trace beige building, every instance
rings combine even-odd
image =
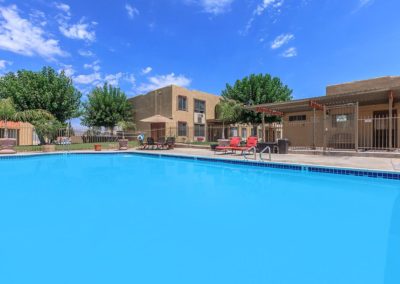
[[[220,102],[220,97],[215,95],[199,91],[186,89],[175,85],[171,85],[145,94],[134,97],[129,100],[132,104],[134,113],[134,119],[137,128],[140,132],[144,132],[146,136],[151,136],[155,139],[161,137],[172,136],[177,138],[177,141],[203,141],[207,140],[207,120],[215,118],[215,106]],[[158,115],[152,122],[142,122],[143,119],[154,117]]]
[[[33,126],[29,123],[19,122],[7,122],[8,136],[10,138],[16,139],[19,146],[33,145],[34,139],[34,130]],[[0,122],[0,138],[4,138],[5,131],[5,127],[4,122]]]
[[[327,87],[325,96],[296,100],[286,102],[251,106],[253,110],[266,113],[277,112],[283,117],[283,137],[288,139],[291,147],[308,148],[341,149],[364,150],[395,150],[400,148],[399,114],[400,110],[399,102],[400,98],[400,77],[384,77],[329,86]]]

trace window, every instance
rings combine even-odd
[[[251,136],[257,136],[257,127],[253,127],[251,130]]]
[[[205,135],[205,125],[203,124],[195,124],[194,127],[194,136],[199,137],[204,137]]]
[[[241,136],[243,139],[247,139],[247,128],[242,128],[241,131]]]
[[[290,122],[301,121],[305,121],[306,119],[306,115],[292,115],[294,116],[289,116],[289,120]]]
[[[344,126],[350,123],[353,117],[353,114],[337,114],[332,116],[332,127]]]
[[[178,96],[178,110],[185,111],[187,111],[187,97],[183,96]]]
[[[238,128],[236,127],[231,127],[230,130],[230,137],[237,137],[238,135]]]
[[[187,123],[185,122],[178,122],[178,136],[187,136]]]
[[[194,102],[194,112],[197,113],[205,113],[205,101],[195,99]]]

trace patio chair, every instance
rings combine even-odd
[[[228,151],[232,151],[230,152],[233,153],[236,151],[235,148],[239,147],[240,141],[241,143],[241,138],[239,137],[232,137],[230,140],[229,146],[219,146],[215,147],[214,155],[217,152],[224,152],[224,154],[228,153]]]
[[[165,146],[168,150],[173,149],[174,149],[175,145],[175,137],[167,137],[165,144],[164,144]]]
[[[255,152],[258,142],[258,137],[254,136],[251,136],[247,138],[246,145],[244,146],[240,146],[236,147],[235,146],[233,150],[238,151],[240,151],[243,156],[244,153],[248,153],[252,148]]]
[[[156,148],[157,150],[161,150],[164,149],[166,141],[165,137],[160,137],[157,142],[156,144]]]
[[[154,150],[157,146],[153,138],[152,137],[148,137],[147,140],[145,149],[149,149],[149,151],[151,147],[151,150]]]

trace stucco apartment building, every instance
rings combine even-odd
[[[4,124],[4,122],[0,122],[0,138],[4,138],[5,134],[5,126],[7,126],[8,132],[8,137],[11,138],[16,139],[19,146],[33,145],[35,133],[34,135],[34,128],[30,123],[20,122],[7,122],[7,125]]]
[[[233,124],[222,127],[222,121],[217,119],[215,110],[216,106],[220,101],[220,96],[199,91],[186,89],[175,85],[165,87],[155,90],[143,95],[136,96],[129,100],[133,107],[134,119],[136,125],[137,131],[142,132],[147,136],[151,136],[156,140],[161,137],[172,136],[179,142],[210,141],[215,141],[222,137],[222,129],[224,129],[225,137],[240,136],[244,140],[251,135],[259,135],[260,139],[262,136],[261,126],[255,127],[245,124]],[[281,137],[280,127],[275,125],[269,125],[266,129],[265,138],[272,141]],[[146,119],[148,122],[141,121]]]
[[[388,76],[384,77],[327,86],[325,96],[313,97],[285,102],[260,105],[249,107],[253,110],[267,114],[275,112],[282,116],[283,130],[283,137],[288,139],[291,147],[308,148],[341,149],[358,150],[398,150],[400,146],[399,116],[400,108],[399,104],[400,98],[400,76]]]
[[[144,95],[135,96],[129,100],[132,104],[134,113],[134,120],[139,131],[144,132],[147,136],[151,136],[156,139],[160,137],[173,136],[182,141],[188,140],[193,141],[197,140],[202,141],[206,140],[207,134],[207,119],[215,119],[215,106],[220,102],[220,97],[212,94],[194,90],[190,90],[175,85],[172,85],[149,92]],[[140,120],[149,118],[154,122],[143,122]]]

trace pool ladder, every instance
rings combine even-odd
[[[269,159],[267,160],[271,161],[272,159],[272,151],[270,147],[271,146],[267,146],[259,153],[259,157],[261,161],[264,161],[264,157],[263,159],[262,154],[263,154],[268,150],[269,155]],[[248,153],[252,151],[254,152],[254,160],[256,160],[257,147],[253,146],[246,152]],[[248,159],[245,152],[242,153],[244,154],[242,154],[245,160],[249,160]]]
[[[269,161],[273,160],[272,159],[272,151],[270,146],[266,146],[261,152],[260,150],[259,156],[261,161],[264,161],[264,158],[263,160],[262,154],[266,152],[268,149],[269,157]]]

